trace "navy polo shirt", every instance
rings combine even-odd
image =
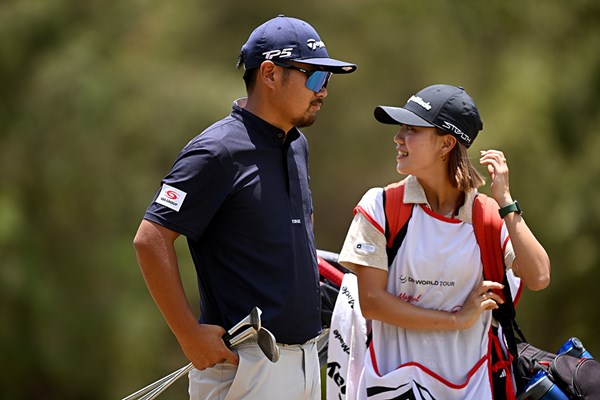
[[[312,223],[312,200],[309,188],[307,139],[295,127],[287,134],[235,104],[231,115],[214,124],[190,141],[181,152],[147,211],[144,218],[186,236],[197,274],[200,293],[200,322],[219,325],[228,329],[248,314],[255,305],[263,311],[262,322],[275,336],[279,343],[298,344],[316,336],[321,332],[319,279]]]

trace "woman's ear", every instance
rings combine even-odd
[[[448,134],[443,137],[442,146],[442,150],[445,154],[451,151],[457,143],[457,139],[452,135]]]
[[[442,137],[442,145],[440,151],[440,159],[445,162],[448,158],[448,156],[452,150],[457,144],[457,139],[452,135],[448,134]]]

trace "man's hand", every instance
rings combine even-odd
[[[240,358],[226,346],[222,338],[226,331],[221,327],[216,325],[198,324],[196,327],[186,332],[185,337],[178,338],[181,347],[185,354],[192,363],[196,369],[201,370],[212,367],[220,363],[227,362],[237,366]]]

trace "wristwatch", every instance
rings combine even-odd
[[[514,202],[505,206],[500,208],[499,211],[500,217],[503,218],[507,215],[512,212],[514,212],[520,215],[522,214],[522,211],[519,205],[517,200],[514,201]]]

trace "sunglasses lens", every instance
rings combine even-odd
[[[307,88],[315,92],[319,92],[322,88],[326,86],[332,74],[332,73],[324,71],[315,71],[310,74],[307,80],[306,85]]]

